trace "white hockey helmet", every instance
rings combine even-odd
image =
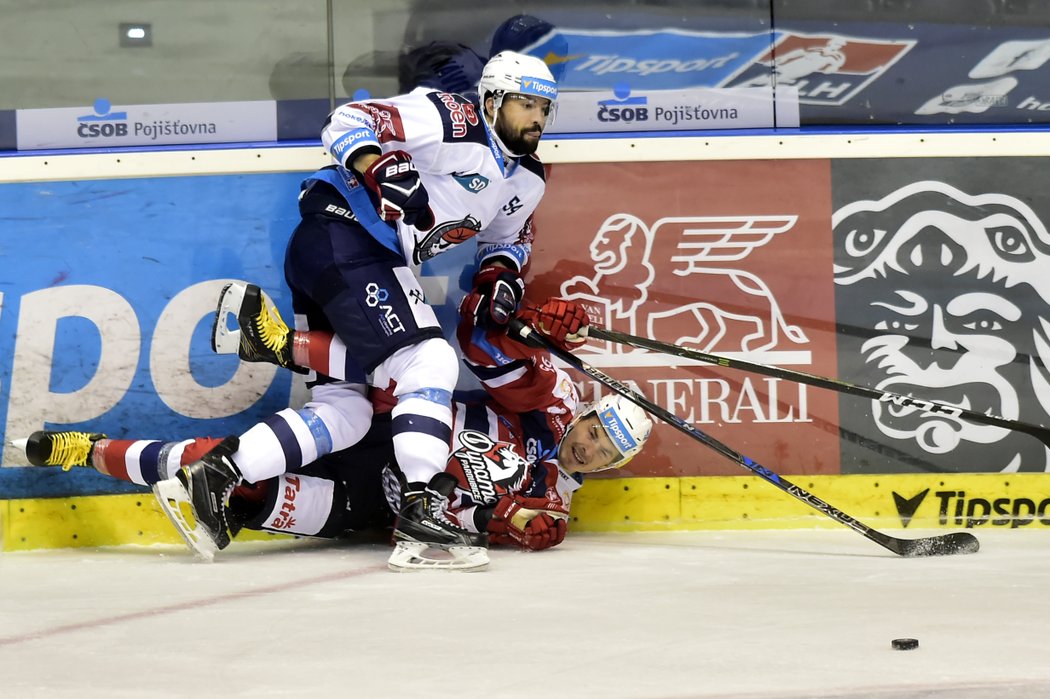
[[[505,94],[512,93],[542,97],[550,100],[551,108],[547,118],[547,126],[553,122],[558,94],[557,84],[549,68],[540,58],[512,51],[502,51],[489,59],[484,67],[478,85],[478,91],[484,107],[484,100],[491,94],[495,102],[495,110],[499,110]]]
[[[593,414],[597,415],[606,433],[620,454],[620,457],[607,466],[594,471],[601,471],[621,467],[625,465],[642,450],[652,431],[653,423],[644,409],[619,394],[608,394],[597,401],[583,405],[569,425],[570,430],[582,419]]]

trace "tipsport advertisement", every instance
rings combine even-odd
[[[0,185],[0,260],[0,498],[124,492],[137,488],[86,469],[28,468],[22,451],[5,443],[41,429],[71,429],[103,433],[114,438],[173,440],[242,433],[259,420],[296,401],[292,373],[267,364],[241,362],[235,357],[214,355],[210,342],[218,295],[226,282],[233,279],[255,282],[272,296],[286,322],[293,323],[289,293],[284,282],[283,261],[286,244],[299,219],[297,196],[305,173],[175,177]],[[473,251],[465,247],[425,263],[423,286],[451,338],[457,306],[469,277],[461,271],[473,262]]]
[[[288,405],[291,380],[272,366],[239,363],[236,357],[213,355],[209,344],[217,297],[226,279],[248,279],[270,291],[291,320],[280,264],[287,239],[297,220],[296,197],[301,176],[288,174],[6,184],[0,187],[0,208],[6,215],[0,234],[0,422],[5,440],[24,438],[37,429],[76,429],[103,433],[116,438],[184,439],[199,436],[223,436],[248,427],[255,418]],[[89,489],[117,488],[117,483],[81,468],[64,475],[57,469],[4,468],[0,470],[0,489],[6,498],[34,491],[41,480],[53,480],[59,492],[80,481]],[[6,445],[1,457],[4,467],[26,464],[20,450]]]
[[[797,100],[801,124],[964,124],[1045,123],[1050,117],[1050,81],[1050,34],[1043,28],[996,24],[979,29],[961,24],[830,22],[800,21],[785,16],[772,31],[753,22],[705,21],[706,31],[682,29],[588,29],[578,25],[556,27],[525,50],[547,61],[563,92],[615,90],[619,96],[657,91],[744,89],[769,91],[768,101]],[[653,111],[623,115],[635,129],[668,128],[669,118],[680,119],[681,110],[661,120]],[[748,128],[747,123],[724,124],[725,118],[698,118],[674,128]],[[594,103],[595,119],[611,118],[606,105]],[[702,98],[702,106],[710,112],[714,99]]]
[[[1050,422],[1050,290],[1045,282],[1050,243],[1039,185],[1044,159],[982,159],[908,160],[829,160],[554,165],[538,220],[530,296],[562,295],[584,304],[593,320],[607,327],[709,353],[790,369],[1033,424]],[[752,460],[783,474],[1000,473],[1047,471],[1049,451],[1037,438],[1001,427],[969,422],[947,412],[856,397],[771,376],[756,375],[611,343],[592,341],[579,353],[589,362]],[[741,466],[661,423],[645,455],[626,467],[634,476],[741,475]],[[609,390],[595,381],[580,382],[586,398]]]

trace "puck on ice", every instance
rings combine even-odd
[[[911,638],[900,638],[896,639],[893,639],[891,643],[893,649],[898,650],[910,650],[918,648],[919,643],[917,639]]]

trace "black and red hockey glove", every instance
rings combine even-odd
[[[486,328],[505,326],[517,311],[525,292],[525,285],[519,273],[515,270],[494,266],[482,268],[474,277],[471,290],[461,303],[461,313],[472,315],[476,326]]]
[[[423,232],[430,229],[435,225],[435,216],[429,205],[429,197],[409,154],[403,151],[392,151],[383,155],[373,162],[363,174],[364,183],[378,198],[377,210],[381,218],[386,221],[402,220],[405,224],[414,226]]]
[[[573,350],[583,345],[587,340],[589,325],[588,315],[582,306],[571,301],[554,297],[547,299],[540,307],[526,309],[519,314],[520,318],[541,332],[560,348],[567,350]]]
[[[515,546],[528,550],[541,550],[555,546],[564,540],[567,530],[568,511],[560,504],[545,498],[527,498],[518,496],[504,495],[497,502],[487,526],[491,543]]]

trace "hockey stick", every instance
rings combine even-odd
[[[1050,447],[1050,428],[967,409],[944,403],[922,399],[789,369],[755,363],[708,353],[592,325],[589,329],[589,337],[716,365],[794,381],[857,396],[873,399],[883,403],[918,408],[928,413],[941,414],[963,419],[976,423],[991,425],[1030,434]]]
[[[973,553],[979,550],[979,542],[975,536],[965,531],[917,539],[903,539],[891,536],[867,526],[812,494],[729,447],[646,398],[626,385],[585,362],[573,354],[556,346],[540,333],[515,318],[510,321],[510,332],[524,343],[541,346],[570,366],[596,380],[645,409],[668,424],[709,447],[794,497],[896,554],[905,557],[934,556]]]

